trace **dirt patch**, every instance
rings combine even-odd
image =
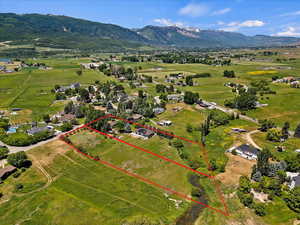
[[[33,152],[30,152],[28,153],[29,157],[33,158],[38,161],[43,164],[42,165],[46,166],[50,165],[55,158],[57,156],[60,154],[65,154],[69,149],[67,145],[63,142],[59,140],[55,140],[53,141],[48,143],[40,147],[39,148],[39,149]]]
[[[167,104],[166,108],[167,108],[168,111],[173,111],[172,109],[177,107],[181,107],[180,108],[192,111],[196,111],[195,110],[193,107],[193,106],[185,104],[186,103],[174,103],[172,104]]]
[[[239,156],[232,155],[231,153],[226,153],[227,157],[228,155],[229,160],[226,166],[226,172],[218,175],[217,174],[216,178],[226,185],[234,185],[234,186],[238,185],[240,176],[247,176],[251,173],[252,167],[257,162],[255,161],[251,161],[243,158]]]

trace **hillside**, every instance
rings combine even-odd
[[[177,27],[169,27],[147,26],[143,28],[132,30],[116,25],[89,21],[65,16],[30,14],[19,15],[11,13],[2,13],[0,16],[0,42],[8,41],[12,41],[11,44],[32,44],[36,46],[58,48],[100,51],[138,49],[144,46],[176,47],[179,48],[185,47],[190,48],[208,48],[241,47],[262,47],[288,45],[300,42],[300,38],[284,37],[274,37],[259,35],[252,37],[238,33],[230,32],[207,30],[193,31]]]
[[[287,45],[294,44],[300,42],[300,38],[286,37],[274,37],[262,35],[258,35],[253,37],[244,35],[239,33],[213,30],[208,30],[192,31],[177,27],[165,27],[151,26],[147,26],[141,29],[137,29],[136,31],[145,38],[150,40],[157,44],[172,45],[180,47],[192,47],[205,48],[228,47],[242,47],[275,46]]]
[[[38,46],[62,48],[96,49],[106,48],[117,48],[121,49],[126,48],[136,48],[148,42],[147,40],[141,36],[130,30],[116,25],[93,22],[85,20],[72,18],[65,16],[30,14],[20,15],[9,13],[7,14],[0,14],[0,41],[13,41],[18,44],[28,43],[32,43]]]

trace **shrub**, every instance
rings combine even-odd
[[[265,216],[266,214],[266,209],[264,204],[262,203],[255,203],[253,207],[256,214],[260,216]]]
[[[18,183],[15,185],[15,190],[18,191],[22,189],[23,189],[24,186],[22,185],[24,184]]]

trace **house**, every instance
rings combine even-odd
[[[134,114],[128,118],[128,121],[133,122],[135,122],[139,120],[143,119],[143,116],[139,114]]]
[[[101,64],[104,64],[102,63],[81,63],[83,64],[79,64],[85,69],[98,69],[99,68]]]
[[[290,84],[291,87],[294,88],[300,88],[300,81],[292,81]]]
[[[70,88],[73,89],[79,89],[81,85],[79,84],[81,83],[76,82],[78,83],[74,83],[70,85]]]
[[[259,103],[257,100],[256,105],[257,108],[264,107],[268,106],[268,104],[265,104]]]
[[[156,104],[160,104],[161,102],[160,96],[156,96],[155,95],[154,100]]]
[[[158,125],[163,126],[168,126],[172,125],[172,121],[167,120],[164,120],[157,122]]]
[[[143,137],[143,138],[148,139],[152,137],[155,133],[152,131],[144,128],[140,128],[136,130],[136,134]]]
[[[178,112],[182,110],[184,108],[182,107],[178,106],[171,109],[175,112]]]
[[[129,123],[126,123],[124,127],[124,132],[127,133],[131,133],[132,132],[131,127]]]
[[[232,131],[238,133],[242,133],[247,132],[245,129],[237,128],[232,128]]]
[[[68,85],[70,86],[63,86],[56,90],[56,92],[64,92],[69,89],[79,89],[81,85],[79,84],[81,83],[74,83],[72,84]]]
[[[165,110],[164,108],[158,107],[156,108],[154,108],[153,111],[156,115],[163,113]]]
[[[16,112],[17,111],[21,111],[23,109],[21,108],[12,108],[11,111]]]
[[[28,130],[27,129],[27,134],[32,135],[34,135],[41,132],[49,131],[53,130],[49,127],[45,126],[46,127],[34,127]]]
[[[260,152],[260,150],[250,145],[244,144],[241,145],[235,148],[234,149],[238,155],[239,155],[244,158],[252,160],[256,160],[257,159]]]
[[[6,178],[11,174],[15,172],[17,169],[16,167],[9,165],[11,166],[8,166],[4,168],[0,169],[0,179],[4,180]]]
[[[183,101],[183,95],[179,94],[170,94],[172,95],[167,95],[167,100],[170,101],[179,102]]]
[[[286,77],[282,78],[283,82],[288,83],[290,83],[296,80],[294,77],[290,76],[288,77]]]
[[[64,122],[68,122],[74,120],[76,118],[75,115],[71,114],[62,114],[60,118],[58,118],[59,122],[63,122],[62,123]]]
[[[299,187],[300,185],[300,174],[298,173],[287,172],[287,174],[286,172],[287,176],[290,180],[290,182],[288,184],[289,188],[292,189],[296,187]]]

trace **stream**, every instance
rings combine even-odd
[[[194,225],[194,224],[205,207],[206,206],[201,205],[197,203],[192,203],[192,205],[185,211],[183,215],[178,218],[176,222],[176,225]],[[197,199],[196,200],[205,204],[208,204],[208,201],[204,189],[201,185],[199,181],[200,181],[200,177],[194,174],[193,174],[188,177],[189,184],[190,183],[196,191],[196,195],[198,196],[192,196]],[[192,192],[195,194],[195,191]]]

